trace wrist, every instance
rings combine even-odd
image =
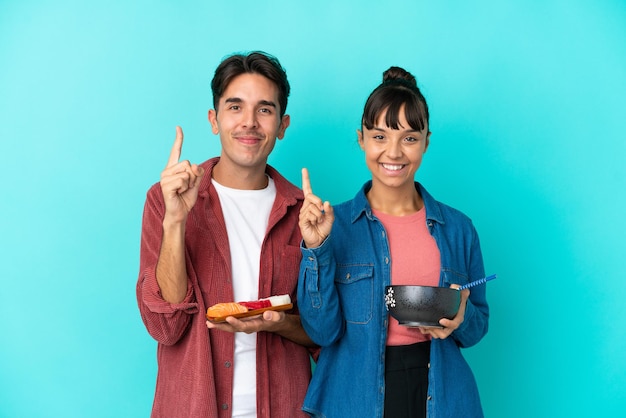
[[[174,231],[178,230],[182,230],[184,231],[186,223],[186,217],[182,218],[169,216],[166,214],[163,219],[162,224],[164,230]]]

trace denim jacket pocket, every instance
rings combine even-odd
[[[344,316],[347,322],[358,324],[364,324],[370,321],[372,317],[373,305],[373,294],[374,282],[373,278],[374,270],[374,266],[370,264],[343,264],[337,266],[335,281],[340,301]]]

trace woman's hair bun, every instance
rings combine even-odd
[[[383,74],[383,83],[395,82],[400,81],[408,84],[413,87],[417,87],[417,83],[415,77],[410,73],[400,67],[393,66],[386,70]]]

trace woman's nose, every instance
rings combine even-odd
[[[391,158],[398,158],[402,156],[402,151],[400,143],[397,141],[390,141],[388,144],[386,151],[387,155]]]

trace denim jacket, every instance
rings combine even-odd
[[[335,219],[332,231],[323,244],[316,248],[308,249],[303,247],[298,289],[298,299],[302,323],[309,336],[322,347],[302,409],[314,417],[340,418],[353,417],[382,417],[384,409],[385,353],[389,315],[384,302],[384,287],[390,284],[391,258],[386,232],[382,224],[373,214],[365,193],[372,187],[369,180],[353,199],[334,207]],[[477,386],[471,370],[459,349],[477,344],[487,332],[489,312],[486,297],[486,285],[472,287],[465,313],[464,323],[446,339],[432,339],[427,408],[429,418],[458,417],[483,417]],[[484,268],[478,235],[470,219],[459,211],[435,200],[417,181],[416,187],[425,202],[427,227],[437,243],[441,257],[440,287],[455,283],[461,285],[484,277]]]

